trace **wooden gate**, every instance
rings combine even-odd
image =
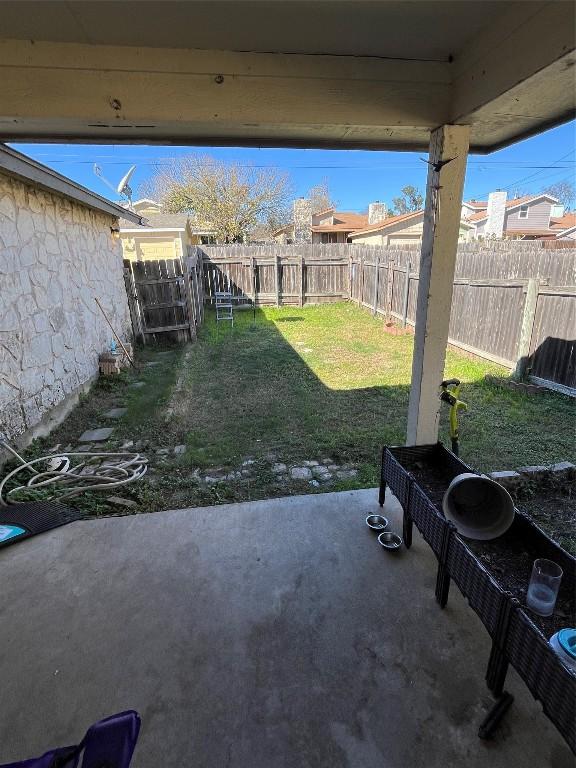
[[[167,259],[135,262],[124,260],[124,271],[134,335],[145,344],[150,335],[169,333],[177,339],[188,338],[195,339],[197,326],[203,321],[203,304],[202,284],[199,285],[197,267],[193,260]]]

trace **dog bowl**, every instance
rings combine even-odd
[[[399,549],[402,544],[402,540],[400,536],[390,531],[385,531],[378,536],[378,540],[381,546],[388,550],[394,551]]]
[[[374,514],[370,515],[366,518],[366,523],[369,528],[374,531],[384,531],[388,526],[388,520],[380,514]]]

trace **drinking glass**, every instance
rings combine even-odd
[[[545,559],[538,559],[534,561],[527,597],[527,606],[536,613],[544,617],[552,615],[555,605],[563,573],[562,569],[555,562]]]

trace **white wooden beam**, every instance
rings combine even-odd
[[[407,429],[407,445],[416,445],[436,442],[438,433],[439,405],[439,389],[443,374],[451,310],[453,284],[460,220],[462,195],[469,141],[469,126],[444,125],[431,133],[422,248],[421,252],[414,349]]]
[[[316,127],[337,143],[348,136],[385,135],[403,128],[411,138],[417,128],[420,141],[431,128],[447,119],[450,103],[450,65],[446,62],[422,62],[339,56],[143,48],[6,40],[0,42],[0,137],[44,130],[56,137],[89,131],[94,140],[109,138],[129,141],[135,137],[162,138],[185,135],[193,137],[279,136],[285,139],[312,136]]]

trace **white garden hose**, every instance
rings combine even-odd
[[[20,493],[36,490],[51,490],[50,498],[59,500],[72,497],[88,491],[108,491],[140,479],[147,472],[148,460],[140,453],[120,452],[63,452],[41,457],[28,461],[24,459],[4,441],[0,440],[1,444],[20,460],[21,464],[9,473],[0,483],[0,507],[19,502],[15,497]],[[21,472],[29,475],[26,482],[6,490],[6,484]],[[81,461],[73,466],[71,457],[81,457]]]

